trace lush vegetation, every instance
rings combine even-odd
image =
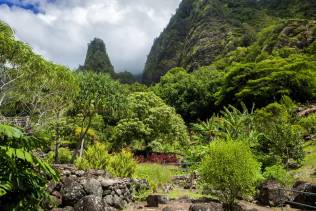
[[[312,101],[316,99],[316,22],[310,19],[315,16],[315,7],[306,0],[289,5],[289,1],[266,0],[262,1],[234,0],[217,0],[203,1],[183,0],[177,12],[166,29],[155,42],[145,67],[144,83],[160,82],[150,87],[137,83],[129,72],[115,73],[102,40],[96,38],[90,43],[85,64],[76,71],[47,61],[32,51],[31,47],[15,39],[14,33],[8,25],[0,21],[0,103],[1,121],[8,124],[0,124],[0,209],[21,209],[38,210],[47,203],[47,181],[58,180],[58,174],[49,164],[73,164],[81,170],[102,169],[116,177],[131,177],[147,180],[151,188],[138,194],[157,193],[171,181],[173,175],[182,173],[172,167],[153,164],[138,164],[134,156],[134,152],[174,153],[174,157],[188,164],[202,176],[200,182],[209,189],[232,210],[236,199],[252,196],[259,182],[273,179],[285,186],[290,186],[296,179],[313,180],[316,171],[315,153],[316,116]],[[3,116],[9,117],[30,118],[30,127],[15,125]],[[39,152],[47,156],[42,160],[35,154]],[[301,115],[301,110],[311,110]]]

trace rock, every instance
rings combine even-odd
[[[166,196],[158,196],[158,203],[161,204],[168,204],[169,200],[170,199]]]
[[[159,205],[159,197],[161,196],[157,195],[150,195],[146,198],[147,206],[148,207],[158,207]]]
[[[69,178],[64,178],[63,180],[63,184],[61,189],[61,193],[62,197],[63,205],[67,205],[72,206],[84,196],[85,196],[85,192],[82,185],[75,181]]]
[[[122,195],[122,191],[120,189],[116,189],[115,191],[118,195]]]
[[[259,210],[255,208],[249,204],[249,205],[245,203],[245,204],[240,202],[234,206],[233,210],[236,211],[257,211]]]
[[[97,180],[93,178],[92,179],[84,180],[82,180],[82,184],[84,188],[84,189],[87,193],[89,195],[93,195],[97,196],[102,197],[103,190],[102,189],[101,183]]]
[[[63,209],[61,208],[55,208],[51,209],[51,211],[63,211]]]
[[[109,205],[113,205],[113,196],[112,195],[108,195],[104,197],[103,200],[105,204]]]
[[[285,199],[285,196],[283,192],[278,189],[283,187],[277,182],[273,180],[269,180],[262,184],[259,188],[258,202],[263,205],[268,206],[273,206],[271,207],[278,206],[280,203],[282,198]]]
[[[316,207],[316,195],[309,195],[301,193],[294,193],[292,199],[293,202],[304,204]],[[297,182],[293,187],[295,191],[306,192],[312,193],[316,194],[316,184],[307,183],[303,182]],[[292,207],[302,209],[307,208],[302,206],[297,205],[292,205]]]
[[[128,204],[126,202],[116,195],[114,195],[113,200],[113,207],[114,207],[121,210],[124,208],[126,208],[124,207]]]
[[[221,204],[213,202],[205,204],[192,204],[189,209],[189,211],[222,211],[224,210]]]
[[[71,175],[71,171],[69,170],[65,170],[62,172],[62,176],[67,176],[67,177]]]
[[[80,170],[76,170],[78,171],[75,171],[76,176],[80,177],[84,176],[85,172],[86,171]]]
[[[62,211],[74,211],[74,208],[70,206],[67,206],[63,208]]]
[[[92,195],[89,195],[84,197],[75,204],[74,209],[76,211],[104,211],[104,207],[105,207],[101,197],[96,196]]]
[[[50,198],[51,200],[52,207],[59,207],[62,203],[62,196],[59,192],[55,191],[51,194]]]
[[[165,207],[161,210],[164,211],[178,211],[182,210],[174,207],[168,206],[166,207]]]
[[[112,186],[120,182],[116,180],[103,178],[99,177],[99,182],[102,184],[100,185],[104,188],[108,188],[106,187]]]

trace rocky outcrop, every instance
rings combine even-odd
[[[294,193],[292,197],[292,201],[298,203],[316,207],[316,184],[307,183],[303,182],[297,182],[294,186],[294,191],[299,191]],[[294,205],[290,205],[295,208],[306,209],[306,207],[292,204]],[[306,192],[306,194],[304,193],[301,192]]]
[[[266,206],[272,206],[272,207],[280,205],[280,203],[282,199],[285,200],[286,198],[284,194],[284,192],[279,190],[279,189],[283,187],[277,182],[273,180],[269,180],[262,184],[259,188],[259,193],[257,197],[259,203]]]
[[[133,192],[138,189],[144,189],[148,188],[147,182],[142,180],[126,179],[112,179],[106,172],[91,170],[86,172],[78,170],[72,166],[60,165],[56,167],[60,171],[61,179],[60,183],[55,184],[51,183],[48,188],[48,190],[54,202],[54,206],[58,207],[60,208],[54,208],[55,211],[59,210],[62,211],[70,210],[79,211],[112,211],[124,209],[127,205],[133,201]]]

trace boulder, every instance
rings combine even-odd
[[[82,182],[81,182],[84,188],[84,189],[88,195],[93,195],[97,196],[102,197],[103,190],[102,189],[101,183],[97,180],[93,178],[86,180],[82,180]]]
[[[112,203],[113,207],[114,207],[121,210],[126,207],[127,204],[126,201],[123,200],[123,199],[116,195],[114,195],[113,198],[113,205]]]
[[[293,202],[304,204],[316,207],[316,188],[316,184],[307,183],[303,182],[297,182],[293,187],[295,191],[306,192],[312,193],[315,194],[315,195],[311,195],[300,193],[294,192],[292,199]],[[305,209],[307,208],[302,206],[296,205],[292,205],[292,207],[301,209]]]
[[[279,191],[280,187],[281,188],[283,187],[277,182],[273,180],[269,180],[262,184],[259,188],[259,193],[257,197],[259,203],[266,206],[273,206],[271,207],[277,206],[279,205],[282,199],[286,199],[285,195],[284,195],[283,191]]]
[[[61,190],[62,199],[63,205],[70,206],[72,206],[84,196],[86,195],[82,185],[75,181],[67,177],[63,179],[63,184]]]
[[[93,195],[89,195],[84,197],[75,204],[74,209],[76,211],[104,211],[104,207],[105,207],[101,197],[100,197]]]
[[[161,196],[157,195],[150,195],[146,198],[147,206],[148,207],[158,207],[159,205],[159,197]]]
[[[209,203],[199,204],[192,204],[189,209],[189,211],[222,211],[224,210],[222,206],[222,204],[213,202]]]

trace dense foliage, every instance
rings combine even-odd
[[[151,92],[137,92],[129,95],[127,102],[127,112],[125,118],[121,119],[114,128],[113,131],[112,141],[114,148],[120,148],[128,146],[133,146],[134,149],[138,149],[150,151],[178,151],[181,147],[185,146],[188,140],[188,134],[183,119],[175,111],[172,107],[167,106],[162,100]]]
[[[44,205],[45,200],[48,200],[48,195],[46,192],[46,184],[49,180],[53,180],[57,181],[58,177],[58,173],[53,170],[48,164],[32,154],[31,150],[37,148],[39,144],[35,138],[26,136],[23,132],[16,128],[6,125],[1,124],[0,127],[0,192],[0,210],[36,210]]]
[[[304,163],[304,139],[314,140],[316,131],[316,117],[313,102],[316,98],[316,39],[315,4],[307,0],[259,0],[211,0],[207,1],[183,0],[179,8],[167,27],[155,42],[147,61],[143,78],[146,83],[160,82],[151,87],[133,82],[137,79],[127,72],[115,73],[102,40],[94,39],[89,45],[85,65],[74,71],[47,61],[32,51],[31,47],[15,39],[13,31],[5,23],[0,22],[0,171],[0,209],[19,209],[40,210],[47,198],[46,185],[49,180],[58,180],[58,175],[47,163],[35,156],[35,152],[46,154],[45,160],[51,163],[74,163],[79,169],[102,169],[117,177],[134,177],[148,180],[151,186],[150,192],[156,192],[171,181],[173,167],[163,167],[159,165],[139,164],[134,160],[133,152],[156,153],[171,153],[175,161],[179,159],[193,163],[192,168],[200,172],[204,183],[212,188],[217,196],[231,209],[236,199],[252,195],[259,179],[276,180],[283,185],[289,185],[294,178],[288,173],[291,168],[298,167]],[[1,123],[18,124],[1,115],[9,117],[30,117],[30,125],[22,130]]]
[[[258,33],[266,27],[277,25],[278,29],[273,31],[273,33],[265,37],[269,42],[261,43],[258,48],[269,51],[274,48],[279,48],[287,46],[293,49],[298,50],[306,49],[309,47],[315,49],[314,37],[310,32],[315,33],[315,22],[307,19],[315,20],[316,8],[314,2],[309,0],[300,1],[298,0],[262,0],[258,1],[250,0],[213,0],[205,1],[183,0],[180,5],[176,13],[171,19],[168,25],[160,35],[154,42],[146,63],[143,76],[143,81],[149,84],[159,82],[160,77],[174,67],[182,67],[190,71],[195,70],[202,66],[209,65],[219,58],[227,55],[232,51],[240,47],[247,47],[256,42]],[[290,24],[286,25],[281,23],[290,19]]]

